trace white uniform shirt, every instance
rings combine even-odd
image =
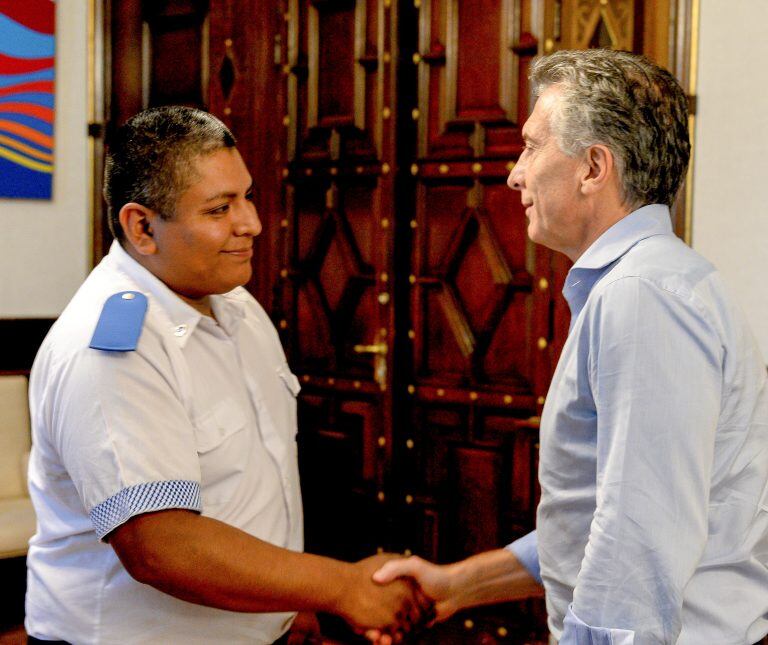
[[[29,472],[30,491],[39,524],[28,553],[27,632],[41,639],[64,639],[73,643],[271,643],[288,629],[293,613],[250,614],[225,611],[185,602],[131,579],[111,547],[100,539],[135,514],[170,508],[192,509],[227,523],[268,542],[300,552],[303,531],[296,449],[296,400],[299,384],[287,365],[275,328],[259,304],[242,288],[211,299],[216,321],[197,312],[114,243],[108,256],[95,268],[52,328],[34,363],[30,383],[33,446]],[[148,308],[136,351],[110,352],[88,347],[106,299],[121,291],[139,291],[148,297]]]

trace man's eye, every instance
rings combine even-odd
[[[251,201],[253,201],[254,197],[254,191],[248,191],[245,195],[245,199]]]
[[[206,212],[210,215],[221,215],[226,213],[229,209],[229,204],[224,204],[220,206],[215,208],[208,211]]]

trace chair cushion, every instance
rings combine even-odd
[[[4,375],[0,377],[0,499],[13,499],[27,495],[26,477],[22,467],[24,453],[29,451],[31,445],[29,411],[27,395],[27,380],[24,376]]]
[[[0,500],[0,558],[7,558],[25,555],[28,549],[28,541],[34,534],[36,530],[36,518],[31,500],[27,497]]]

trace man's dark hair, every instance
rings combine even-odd
[[[620,178],[624,201],[633,208],[654,203],[671,205],[684,179],[690,156],[687,97],[679,84],[671,74],[643,56],[617,51],[594,49],[575,51],[559,51],[538,60],[532,68],[531,77],[538,95],[550,86],[557,86],[561,92],[559,107],[553,114],[551,126],[558,137],[561,149],[573,157],[595,144],[603,144],[613,152]]]
[[[174,217],[179,196],[195,181],[194,159],[220,149],[233,147],[237,144],[231,132],[220,120],[201,110],[180,106],[166,106],[146,110],[138,113],[117,129],[112,139],[106,161],[103,194],[108,206],[108,222],[111,232],[119,241],[125,237],[119,220],[119,211],[126,203],[135,202],[153,210],[166,220]]]

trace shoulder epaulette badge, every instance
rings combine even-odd
[[[134,291],[125,291],[110,296],[105,303],[89,346],[94,349],[116,352],[124,352],[136,350],[148,305],[147,297],[142,293]]]

